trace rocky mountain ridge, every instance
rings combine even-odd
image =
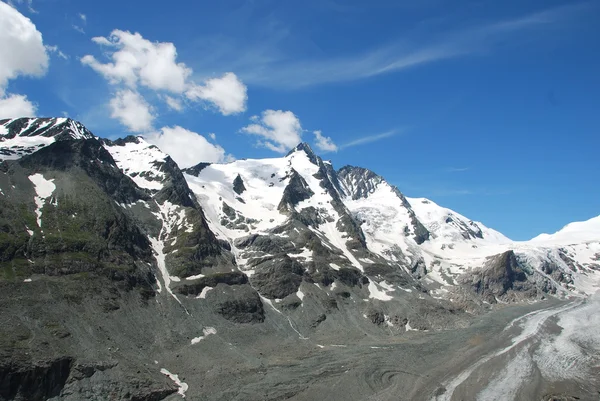
[[[184,395],[189,385],[172,373],[174,367],[193,376],[192,362],[202,341],[227,334],[230,344],[240,340],[238,335],[291,341],[330,338],[344,328],[344,339],[355,342],[364,337],[401,336],[409,332],[464,327],[472,316],[487,311],[495,304],[584,295],[597,291],[600,274],[600,237],[594,230],[596,219],[567,228],[561,233],[520,243],[427,199],[409,198],[369,169],[347,166],[338,170],[315,154],[308,144],[300,144],[285,157],[218,164],[203,163],[182,171],[168,155],[138,136],[111,141],[95,137],[79,123],[66,119],[0,120],[0,196],[0,284],[3,294],[2,314],[15,322],[2,333],[0,372],[0,399],[74,399],[111,396],[116,399],[159,400],[172,393]],[[26,380],[39,376],[35,385]],[[45,304],[38,304],[41,291]]]

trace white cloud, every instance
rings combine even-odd
[[[62,58],[65,60],[69,60],[69,56],[64,53],[55,45],[47,45],[45,46],[46,50],[50,53],[53,53]]]
[[[216,134],[214,133],[209,133],[208,135],[214,142],[216,139]]]
[[[221,146],[211,143],[203,136],[197,133],[178,126],[172,127],[163,127],[160,132],[149,133],[145,137],[148,142],[154,144],[164,152],[170,155],[177,164],[182,168],[187,168],[202,162],[225,162],[233,160],[232,156],[227,154]]]
[[[16,4],[26,4],[29,12],[32,13],[37,14],[38,12],[33,7],[33,0],[8,0],[8,4],[17,9]]]
[[[180,99],[177,99],[173,97],[166,95],[165,94],[164,99],[170,109],[177,111],[182,111],[183,109],[183,105]]]
[[[315,136],[315,144],[318,149],[325,152],[336,152],[338,149],[337,145],[336,145],[330,137],[327,137],[323,136],[321,131],[318,130],[313,132]]]
[[[115,96],[111,99],[109,104],[111,111],[111,117],[117,119],[131,131],[136,132],[146,132],[152,129],[152,124],[155,117],[150,106],[140,94],[129,89],[117,91]]]
[[[223,115],[237,114],[246,110],[247,94],[247,88],[238,78],[235,74],[229,72],[218,78],[213,78],[209,79],[202,85],[196,85],[192,87],[186,92],[186,96],[192,100],[201,99],[213,103]]]
[[[80,19],[84,24],[87,23],[87,16],[85,14],[81,13],[78,14],[78,15]]]
[[[102,64],[94,56],[88,55],[84,56],[81,61],[102,75],[112,83],[123,83],[134,89],[138,83],[154,90],[165,90],[174,93],[182,93],[186,88],[186,81],[192,71],[183,63],[176,63],[177,53],[174,43],[162,42],[152,42],[144,38],[138,33],[132,33],[114,29],[109,37],[94,37],[93,42],[117,49],[111,54],[112,62]]]
[[[267,110],[262,113],[262,117],[254,116],[251,119],[254,123],[242,128],[241,132],[259,136],[264,139],[258,143],[260,145],[277,152],[284,153],[294,147],[301,142],[302,129],[300,121],[296,115],[290,111],[274,110]]]
[[[397,130],[393,130],[379,134],[365,136],[351,141],[340,146],[339,148],[342,149],[346,148],[360,145],[377,141],[390,137],[397,135],[400,132]]]
[[[8,118],[31,117],[35,116],[37,111],[37,107],[33,103],[29,101],[25,95],[11,94],[3,98],[0,98],[0,118]]]
[[[125,88],[137,92],[140,87],[156,92],[156,98],[162,99],[171,110],[182,111],[186,104],[182,101],[186,98],[192,101],[201,101],[216,108],[224,116],[246,111],[247,89],[234,73],[229,72],[220,77],[209,79],[202,83],[194,82],[191,78],[193,71],[184,63],[177,61],[177,51],[175,45],[169,42],[151,42],[138,33],[119,30],[113,30],[108,37],[93,37],[92,41],[105,49],[110,61],[105,63],[101,62],[92,55],[85,55],[81,60],[82,64],[87,65],[104,77],[109,83],[118,87],[121,92]],[[125,110],[113,111],[112,117],[119,119],[132,130],[133,118],[125,118]],[[151,111],[144,116],[153,116]],[[143,109],[136,107],[135,112]],[[136,130],[142,129],[136,125]]]
[[[30,19],[24,16],[15,9],[6,3],[0,2],[0,48],[4,56],[0,57],[0,96],[4,93],[9,80],[13,79],[19,76],[42,76],[46,73],[48,65],[48,56],[42,40],[42,36]]]
[[[85,34],[85,30],[81,27],[75,24],[74,25],[73,23],[72,28],[75,30],[83,34]]]

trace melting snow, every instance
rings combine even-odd
[[[369,293],[369,298],[377,299],[383,301],[388,301],[393,299],[393,297],[387,294],[385,290],[380,290],[379,285],[372,280],[370,280],[369,283],[368,287]]]
[[[213,327],[205,327],[203,330],[203,336],[196,337],[191,340],[191,345],[196,344],[203,340],[210,335],[213,335],[217,333],[217,330]]]
[[[42,209],[47,198],[50,197],[56,188],[55,184],[52,182],[55,180],[46,180],[42,174],[37,173],[32,175],[28,177],[29,179],[34,185],[37,195],[35,198],[35,202],[37,207],[36,211],[37,219],[37,223],[40,228],[42,227],[42,223],[41,219],[42,215]]]
[[[179,387],[178,392],[178,394],[180,394],[182,398],[185,398],[185,393],[188,389],[189,388],[187,384],[179,379],[178,375],[174,374],[173,374],[163,367],[160,371],[163,374],[167,376]]]
[[[201,292],[197,297],[199,299],[205,299],[209,291],[213,290],[213,287],[212,287],[207,286],[203,288]]]
[[[338,265],[334,263],[331,263],[329,264],[331,268],[337,271],[338,269],[339,271],[341,267]]]

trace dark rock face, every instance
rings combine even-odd
[[[358,167],[347,165],[338,170],[337,174],[344,183],[348,191],[347,195],[351,196],[354,201],[363,198],[367,198],[369,194],[373,193],[377,187],[384,179],[372,171],[365,168]]]
[[[287,154],[287,156],[289,156],[295,152],[305,152],[307,155],[309,159],[313,164],[318,165],[318,158],[313,151],[309,144],[305,142],[303,142],[298,145]]]
[[[211,163],[201,162],[196,165],[182,170],[185,173],[193,176],[198,177],[201,171],[205,168],[211,165]]]
[[[296,293],[300,285],[304,272],[304,268],[300,263],[286,255],[283,257],[262,262],[256,266],[257,271],[251,278],[252,285],[264,296],[271,299],[281,299],[291,294]]]
[[[278,207],[278,210],[283,212],[291,210],[296,205],[302,201],[308,199],[314,194],[302,176],[299,175],[296,171],[292,169],[289,182],[285,189],[281,200]]]
[[[110,153],[95,139],[79,140],[60,141],[43,148],[31,155],[26,156],[19,160],[20,165],[35,172],[43,168],[61,171],[70,172],[74,169],[79,168],[99,186],[104,192],[118,203],[133,203],[139,200],[149,200],[149,196],[142,191],[127,177],[120,171]]]
[[[491,257],[487,261],[481,269],[471,272],[460,277],[459,281],[491,303],[496,303],[498,298],[502,298],[508,295],[510,291],[519,291],[523,293],[530,291],[535,291],[535,287],[528,281],[525,273],[520,267],[517,259],[513,251],[507,251],[507,252]]]
[[[249,285],[233,286],[225,286],[221,283],[215,291],[210,291],[207,297],[213,304],[214,311],[226,319],[235,323],[262,323],[265,319],[263,304],[258,294]]]
[[[240,195],[246,190],[243,180],[239,174],[238,174],[234,180],[233,184],[233,188],[234,192]]]
[[[158,193],[154,195],[155,199],[160,203],[167,201],[180,206],[195,208],[199,208],[191,191],[181,171],[175,162],[169,157],[167,157],[160,167],[167,178],[163,183],[163,188]]]
[[[15,362],[5,361],[0,366],[0,399],[6,400],[19,399],[37,401],[44,401],[52,397],[59,395],[70,375],[73,359],[69,357],[65,357],[47,361],[41,361],[31,365],[19,364]]]
[[[182,284],[176,284],[173,289],[177,293],[185,295],[191,295],[196,296],[201,293],[205,287],[215,287],[219,284],[236,285],[248,284],[248,277],[244,274],[240,272],[229,272],[227,273],[221,273],[213,274],[194,280],[187,280]]]

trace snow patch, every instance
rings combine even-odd
[[[37,219],[37,223],[40,228],[42,227],[42,209],[47,198],[50,197],[56,188],[55,184],[53,183],[54,179],[50,180],[45,179],[42,174],[37,173],[32,175],[28,177],[33,184],[35,188],[37,195],[34,199],[37,207],[36,210]]]
[[[369,280],[368,291],[369,289],[369,298],[377,299],[383,301],[389,301],[393,299],[393,297],[387,294],[385,290],[380,289],[380,285],[379,285],[372,280]]]
[[[212,287],[207,286],[203,288],[201,292],[196,298],[199,299],[205,299],[209,291],[213,290],[213,287]]]
[[[196,344],[203,340],[210,335],[213,335],[217,333],[217,330],[213,327],[205,327],[203,330],[203,336],[196,337],[191,340],[191,345]]]
[[[178,375],[170,372],[167,369],[163,368],[159,371],[164,375],[165,375],[171,379],[178,387],[178,394],[183,398],[185,398],[185,392],[188,390],[189,386],[184,382],[180,380]]]

